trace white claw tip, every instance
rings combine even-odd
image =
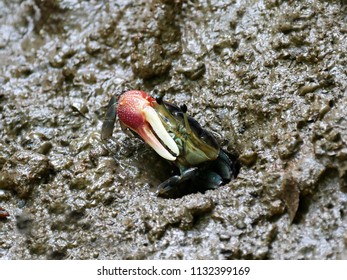
[[[153,130],[156,134],[159,139],[167,146],[174,155],[178,156],[179,154],[179,149],[177,145],[166,130],[161,121],[157,113],[153,108],[148,106],[143,109],[143,112],[146,118],[146,119],[151,126]],[[172,156],[168,159],[169,158],[162,156],[165,158],[169,160],[174,160],[177,158],[173,156]],[[169,152],[168,153],[171,155]]]

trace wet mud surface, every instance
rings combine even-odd
[[[347,3],[343,1],[227,1],[115,1],[41,0],[13,1],[0,0],[0,259],[347,259],[347,253],[347,69]],[[157,198],[154,187],[172,175],[172,168],[139,140],[128,136],[116,125],[110,153],[100,141],[100,131],[107,104],[111,96],[131,89],[140,89],[155,95],[163,93],[176,104],[187,104],[188,112],[205,128],[211,131],[228,152],[240,155],[241,169],[237,178],[219,189],[185,195],[176,199]]]

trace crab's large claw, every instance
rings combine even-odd
[[[173,139],[170,136],[164,127],[158,115],[153,106],[156,100],[142,91],[132,90],[121,95],[118,102],[117,113],[120,121],[127,127],[131,129],[135,132],[148,144],[161,156],[167,160],[174,161],[179,154],[179,150],[177,145]]]

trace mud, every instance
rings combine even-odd
[[[41,0],[13,1],[0,0],[0,259],[347,259],[347,119],[346,115],[347,63],[347,6],[345,1],[255,1],[154,1],[103,1]],[[216,136],[222,147],[231,153],[240,155],[242,166],[237,178],[221,188],[170,199],[156,198],[155,187],[173,173],[171,167],[140,141],[125,134],[116,125],[110,153],[100,141],[100,131],[107,104],[111,96],[130,89],[140,89],[155,95],[162,93],[176,104],[187,104],[189,113]]]

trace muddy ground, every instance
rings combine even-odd
[[[347,69],[347,1],[282,1],[278,0],[190,1],[181,0],[125,1],[34,0],[20,1],[0,0],[0,208],[0,254],[0,259],[347,259],[347,253]],[[100,141],[100,131],[107,104],[111,96],[130,89],[141,89],[153,95],[166,94],[166,98],[178,104],[187,104],[189,113],[216,136],[222,147],[231,153],[239,155],[242,166],[236,179],[216,190],[190,194],[174,199],[157,198],[154,187],[172,175],[172,167],[138,139],[126,136],[117,123],[109,152]]]

